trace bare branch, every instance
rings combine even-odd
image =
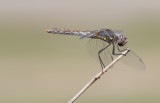
[[[128,48],[121,54],[123,55],[120,55],[115,59],[107,66],[103,69],[103,72],[100,72],[91,79],[79,92],[67,103],[72,103],[84,92],[97,80],[106,72],[107,72],[107,70],[111,67],[117,62],[131,50]]]

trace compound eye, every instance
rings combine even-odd
[[[118,43],[119,46],[123,46],[123,43]]]

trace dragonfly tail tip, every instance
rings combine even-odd
[[[45,30],[45,32],[50,33],[50,30]]]

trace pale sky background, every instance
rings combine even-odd
[[[79,23],[83,25],[84,23],[89,25],[90,22],[90,26],[91,25],[95,23],[100,23],[117,22],[123,22],[127,20],[128,19],[140,19],[142,20],[151,18],[159,18],[160,16],[160,1],[158,0],[106,0],[13,0],[15,1],[7,0],[1,0],[0,6],[1,20],[6,22],[8,21],[9,22],[15,20],[20,20],[15,22],[21,22],[25,20],[27,17],[27,20],[34,20],[35,23],[41,22],[42,23],[47,23],[51,22],[56,24],[60,21],[65,24],[70,22],[73,23]],[[72,24],[67,24],[70,25]]]

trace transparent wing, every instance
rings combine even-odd
[[[91,38],[87,43],[87,48],[90,53],[95,59],[99,61],[98,54],[99,51],[108,45],[108,43],[99,39],[95,39]],[[108,48],[106,49],[105,50],[101,52],[100,56],[105,66],[107,66],[111,61],[112,63],[113,57],[111,55],[111,54]]]
[[[136,69],[143,70],[145,70],[145,65],[140,57],[133,52],[134,51],[129,51],[129,53],[121,59],[122,62],[127,65]]]
[[[94,36],[97,32],[97,30],[92,31],[86,32],[86,35],[82,35],[80,39],[86,38],[90,38]]]

